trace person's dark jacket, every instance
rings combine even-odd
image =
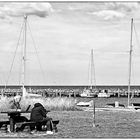
[[[32,121],[39,122],[43,120],[43,118],[47,118],[46,117],[47,110],[43,107],[43,105],[39,103],[35,103],[35,104],[31,112],[30,120]]]

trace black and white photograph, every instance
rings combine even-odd
[[[0,138],[37,138],[42,139],[46,138],[59,139],[90,139],[107,138],[111,139],[118,138],[140,138],[140,1],[0,1]]]

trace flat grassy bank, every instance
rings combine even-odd
[[[58,119],[61,121],[58,125],[58,133],[55,134],[50,136],[45,134],[43,131],[43,133],[33,134],[33,135],[28,132],[16,133],[12,134],[8,133],[0,132],[0,137],[16,137],[21,138],[19,137],[30,138],[140,138],[140,112],[118,112],[100,111],[96,112],[96,124],[99,126],[95,128],[92,127],[93,118],[92,117],[92,112],[76,111],[52,111],[48,113],[48,116],[52,117],[54,119]],[[4,117],[4,118],[8,116],[1,115],[0,120]],[[29,117],[29,116],[30,115],[26,116]]]

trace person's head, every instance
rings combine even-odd
[[[35,102],[34,107],[37,107],[42,106],[42,107],[44,106],[40,103],[36,103]]]

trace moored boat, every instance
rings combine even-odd
[[[82,97],[89,97],[87,98],[91,97],[89,98],[93,97],[97,97],[96,88],[95,72],[94,64],[93,57],[93,48],[91,51],[91,63],[90,68],[91,66],[90,73],[91,73],[90,76],[90,86],[88,88],[84,88],[83,92],[79,95]],[[94,73],[94,77],[95,89],[93,89],[93,75]]]
[[[21,92],[22,97],[26,98],[25,97],[31,98],[29,97],[34,98],[38,98],[42,97],[41,95],[32,93],[28,93],[26,90],[25,86],[26,72],[25,74],[26,66],[26,60],[27,60],[26,56],[26,52],[27,42],[26,43],[27,39],[27,26],[28,24],[27,19],[27,15],[24,16],[23,26],[21,30],[18,42],[20,41],[23,32],[23,41],[22,39],[23,46],[24,48],[22,54],[23,52],[22,61],[22,72],[21,77],[22,75],[21,79],[22,77],[22,83],[21,87],[22,93]],[[6,87],[8,83],[8,81],[9,80],[7,80],[4,91],[5,91]],[[8,79],[9,79],[10,74],[9,76],[8,74]],[[13,66],[12,64],[11,68],[12,70],[12,66]],[[18,44],[19,46],[19,43]],[[13,60],[14,62],[14,59]]]
[[[80,93],[81,98],[82,97],[97,97],[97,96],[96,92],[95,92],[90,89],[84,89],[81,95]]]
[[[101,98],[106,98],[110,97],[110,94],[106,91],[108,90],[102,90],[102,91],[98,93],[98,97]]]

